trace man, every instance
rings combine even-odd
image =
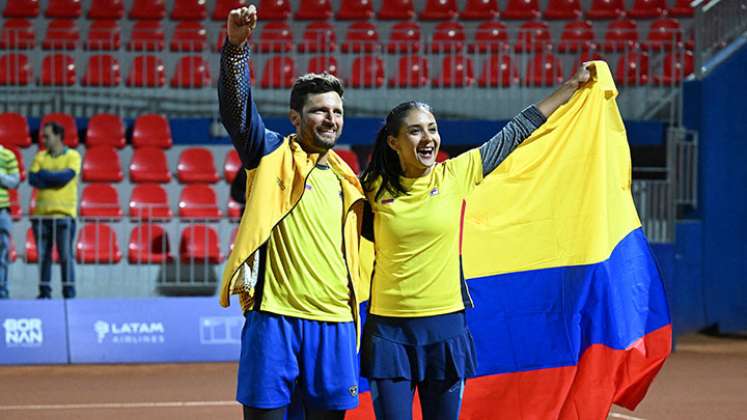
[[[36,205],[32,219],[32,226],[39,255],[40,272],[39,299],[51,299],[51,271],[53,243],[56,243],[59,254],[63,294],[63,298],[74,298],[76,293],[73,254],[73,243],[76,227],[77,203],[77,181],[81,161],[78,152],[65,146],[63,142],[64,128],[59,124],[52,122],[43,127],[41,133],[42,140],[46,149],[37,153],[29,171],[29,183],[37,189]]]
[[[10,199],[8,190],[17,188],[20,179],[18,163],[14,153],[0,145],[0,299],[5,299],[9,298],[9,293],[7,283],[10,246],[10,235],[12,227],[12,220],[10,214]]]
[[[238,294],[246,317],[238,375],[237,400],[244,405],[244,419],[284,419],[295,390],[303,403],[306,419],[344,419],[345,410],[358,406],[357,342],[359,331],[357,283],[359,279],[358,246],[363,199],[361,187],[354,173],[331,149],[343,130],[342,86],[338,79],[329,75],[308,74],[296,80],[291,92],[289,117],[297,132],[285,137],[266,129],[251,96],[247,41],[258,20],[254,5],[231,11],[227,23],[227,41],[222,51],[220,78],[218,88],[222,120],[240,156],[247,179],[246,205],[232,252],[226,264],[221,293],[221,304],[228,307],[230,294]]]

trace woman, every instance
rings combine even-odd
[[[458,419],[465,379],[475,373],[476,363],[472,338],[466,326],[465,307],[472,304],[461,271],[459,255],[459,224],[462,200],[520,144],[560,106],[569,100],[576,90],[589,79],[588,65],[584,64],[575,75],[544,100],[525,109],[485,144],[437,165],[436,158],[441,142],[435,118],[428,105],[418,102],[409,102],[398,105],[389,114],[377,137],[370,163],[361,176],[370,206],[363,234],[374,241],[375,261],[368,320],[364,329],[361,374],[370,380],[377,420],[411,419],[413,392],[418,389],[424,419]]]

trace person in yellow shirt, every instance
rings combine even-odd
[[[10,236],[12,228],[12,220],[10,214],[10,208],[11,204],[8,190],[17,188],[20,179],[18,163],[14,153],[10,150],[0,145],[0,299],[5,299],[9,298],[9,293],[7,284],[10,246]]]
[[[56,243],[59,255],[63,298],[74,298],[76,294],[75,285],[75,271],[73,255],[73,242],[76,230],[77,202],[77,186],[81,160],[78,152],[65,146],[63,142],[64,128],[59,124],[52,122],[46,124],[41,131],[41,136],[45,149],[36,154],[29,171],[29,183],[37,189],[36,206],[32,215],[32,228],[39,255],[39,299],[50,299],[52,290],[50,286],[53,243]]]
[[[584,64],[575,75],[544,100],[525,109],[483,145],[442,163],[435,163],[441,143],[436,120],[429,105],[419,102],[407,102],[399,105],[390,112],[376,139],[370,163],[360,177],[370,205],[364,217],[363,235],[374,241],[375,262],[372,276],[368,318],[364,330],[361,354],[361,372],[370,382],[377,419],[396,420],[411,418],[413,394],[418,389],[424,419],[458,419],[465,379],[476,372],[476,361],[472,338],[466,326],[465,307],[473,305],[460,267],[459,240],[462,203],[467,194],[491,172],[584,83],[589,79],[589,72]]]

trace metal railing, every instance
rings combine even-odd
[[[696,42],[695,61],[698,78],[704,77],[713,67],[706,64],[719,52],[740,37],[744,37],[747,32],[747,0],[696,0],[692,4],[695,9],[695,36]]]

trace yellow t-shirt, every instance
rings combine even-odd
[[[265,279],[260,309],[269,312],[306,319],[335,322],[348,322],[353,320],[350,304],[351,296],[347,267],[343,256],[342,229],[343,207],[342,192],[339,179],[331,169],[318,165],[311,173],[306,182],[306,189],[299,203],[273,230],[266,249],[266,260]]]
[[[30,172],[38,172],[39,170],[58,171],[69,169],[74,170],[75,176],[70,182],[59,188],[43,188],[37,190],[36,204],[34,215],[63,215],[73,217],[77,217],[77,205],[78,197],[77,192],[79,171],[80,173],[81,159],[77,151],[66,147],[65,150],[59,156],[51,156],[47,150],[37,153],[30,168]]]
[[[0,174],[6,175],[19,174],[19,169],[17,160],[14,153],[10,150],[0,146]],[[11,205],[8,191],[6,188],[0,187],[0,208],[6,208]]]
[[[374,214],[375,264],[372,283],[370,312],[377,315],[399,317],[417,317],[444,314],[464,309],[460,283],[459,234],[462,200],[482,179],[482,162],[479,149],[474,149],[457,157],[436,165],[428,176],[417,178],[401,178],[403,186],[410,193],[393,198],[387,191],[374,201],[376,190],[367,194]]]

